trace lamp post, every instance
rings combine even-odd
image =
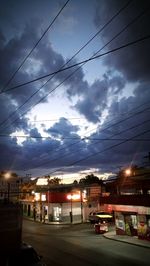
[[[67,195],[67,198],[70,202],[70,213],[69,211],[70,219],[70,223],[74,222],[73,221],[73,215],[72,211],[73,207],[72,204],[73,204],[72,200],[73,194],[72,196],[72,191],[71,194]]]
[[[71,202],[70,200],[71,205],[70,218],[70,222],[72,223],[73,222],[73,218],[72,207],[72,192],[71,195],[71,200],[70,198]]]
[[[80,192],[80,196],[81,204],[81,223],[83,223],[83,194],[82,196],[83,190],[81,188]]]
[[[4,176],[7,181],[7,199],[9,203],[10,200],[10,185],[9,181],[8,181],[11,176],[10,172],[7,172],[7,174],[6,172]]]

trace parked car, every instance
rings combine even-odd
[[[7,265],[10,266],[45,266],[47,265],[42,262],[42,256],[39,256],[35,250],[32,246],[25,243],[23,243],[17,253],[14,254],[9,257],[8,260]]]
[[[94,211],[96,212],[91,212],[89,215],[89,221],[93,224],[101,222],[100,223],[106,222],[107,223],[113,222],[113,215],[110,213],[102,211]]]

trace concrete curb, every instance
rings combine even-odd
[[[107,233],[103,234],[103,237],[107,238],[107,239],[120,242],[125,243],[132,245],[136,245],[137,246],[146,248],[150,249],[150,242],[145,240],[135,239],[134,240],[131,236],[131,240],[129,235],[129,239],[125,238],[127,239],[120,239],[122,238],[118,236],[118,238],[115,232],[114,231],[114,235],[111,231],[111,235],[110,233]],[[139,242],[140,240],[141,242],[141,243]]]
[[[82,224],[84,224],[80,222],[76,223],[71,223],[65,222],[67,223],[63,222],[43,222],[36,220],[32,219],[34,218],[27,217],[23,217],[23,220],[27,220],[33,222],[46,225],[61,225],[59,226],[64,225],[69,225],[69,226]],[[86,221],[85,224],[87,223]]]

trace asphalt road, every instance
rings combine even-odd
[[[23,241],[24,241],[34,246],[38,253],[43,256],[47,266],[58,266],[62,265],[67,266],[92,266],[96,265],[109,266],[150,266],[150,249],[149,249],[115,241],[104,238],[103,235],[96,235],[93,228],[93,225],[88,224],[74,225],[70,226],[66,225],[62,226],[58,225],[48,225],[36,223],[29,221],[25,220],[23,224]]]

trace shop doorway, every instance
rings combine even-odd
[[[125,225],[125,231],[126,235],[132,236],[136,236],[137,234],[137,215],[135,214],[126,214],[124,215]]]
[[[62,211],[60,207],[53,207],[53,221],[61,221],[61,215]]]

